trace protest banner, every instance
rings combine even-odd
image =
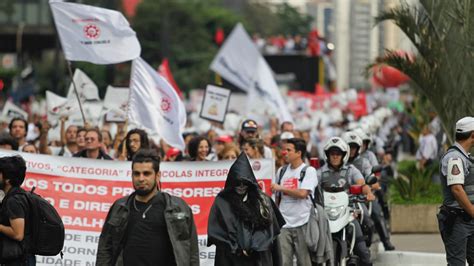
[[[27,162],[27,175],[23,186],[27,191],[36,186],[35,192],[47,199],[52,203],[62,217],[66,230],[66,235],[63,260],[60,256],[52,257],[45,257],[37,256],[37,265],[95,265],[97,246],[101,229],[104,223],[107,214],[114,201],[133,192],[131,180],[131,162],[98,160],[79,158],[72,158],[24,153],[20,153]],[[213,265],[215,247],[207,247],[207,220],[214,198],[224,186],[225,180],[232,161],[220,161],[216,162],[161,162],[161,189],[186,201],[193,211],[194,218],[199,236],[199,248],[201,265]],[[273,159],[251,160],[252,167],[260,185],[265,192],[270,193],[270,185],[275,173]],[[0,156],[4,156],[18,153],[4,150],[0,150]]]

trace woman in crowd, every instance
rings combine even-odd
[[[207,156],[210,154],[211,150],[211,145],[210,141],[206,138],[202,136],[197,136],[190,141],[188,145],[188,150],[189,156],[191,161],[207,161]]]
[[[23,152],[28,153],[32,153],[36,154],[39,153],[38,149],[35,145],[31,143],[27,143],[27,144],[23,146],[22,151]]]
[[[245,139],[242,146],[243,150],[247,155],[250,159],[262,159],[264,158],[263,153],[264,155],[264,144],[263,140],[255,138]]]
[[[240,153],[240,151],[238,147],[235,143],[226,143],[223,149],[218,155],[219,160],[235,160],[238,156]]]

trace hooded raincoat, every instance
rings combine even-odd
[[[281,265],[281,258],[280,249],[277,236],[285,222],[278,208],[270,197],[260,190],[247,156],[242,152],[237,160],[231,167],[228,174],[224,190],[217,195],[210,212],[208,226],[208,246],[216,245],[216,250],[215,265],[249,266],[256,265],[260,266]],[[269,220],[268,226],[257,228],[250,222],[244,222],[242,216],[229,199],[228,193],[235,193],[235,187],[242,183],[248,184],[248,192],[254,189],[253,195],[258,195],[260,204],[264,204]]]

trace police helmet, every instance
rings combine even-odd
[[[345,141],[342,138],[338,137],[331,137],[327,142],[324,147],[324,152],[326,161],[329,163],[329,151],[333,149],[337,149],[343,152],[343,164],[347,163],[347,162],[349,158],[349,147]]]

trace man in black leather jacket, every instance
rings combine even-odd
[[[170,265],[185,266],[199,265],[198,246],[197,235],[192,212],[189,206],[181,199],[160,191],[157,186],[160,179],[159,166],[160,160],[156,152],[151,150],[139,150],[132,159],[132,179],[135,192],[130,195],[116,201],[111,208],[107,216],[99,241],[96,265]]]

